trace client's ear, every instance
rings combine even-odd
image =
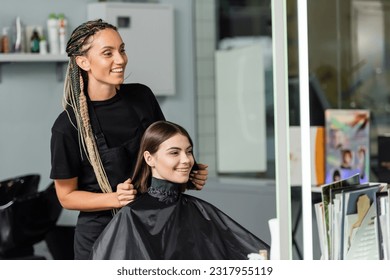
[[[147,151],[145,151],[143,155],[146,163],[151,167],[153,168],[155,163],[154,161],[154,157]]]

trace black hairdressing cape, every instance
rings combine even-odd
[[[91,259],[104,259],[121,260],[134,259],[138,260],[153,259],[159,260],[180,259],[212,259],[216,260],[233,259],[248,259],[247,255],[251,253],[259,253],[259,250],[267,250],[269,256],[269,246],[261,240],[214,206],[207,202],[195,197],[178,192],[178,186],[166,181],[153,178],[147,193],[141,195],[132,203],[122,208],[107,226],[95,243],[91,255]]]

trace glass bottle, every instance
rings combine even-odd
[[[31,53],[39,53],[40,49],[40,38],[37,30],[33,30],[32,35],[30,41],[30,47]]]

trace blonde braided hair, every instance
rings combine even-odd
[[[81,56],[86,54],[91,46],[89,38],[99,31],[108,28],[117,30],[116,27],[99,19],[87,22],[81,25],[74,30],[67,44],[66,51],[70,59],[68,64],[64,87],[63,106],[69,115],[68,109],[72,109],[77,123],[72,125],[77,129],[79,137],[80,147],[85,153],[89,162],[93,168],[98,183],[102,192],[107,193],[113,192],[99,154],[98,147],[93,133],[88,111],[88,105],[85,90],[85,86],[88,82],[88,78],[86,72],[79,67],[76,62],[76,57]]]

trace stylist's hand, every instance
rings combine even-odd
[[[193,184],[196,188],[198,190],[202,190],[204,186],[206,183],[208,175],[208,171],[207,169],[208,165],[198,163],[197,166],[198,166],[198,170],[194,170],[194,171],[190,173],[190,179]]]
[[[126,205],[135,199],[137,192],[133,185],[131,181],[131,179],[127,179],[126,181],[117,185],[117,192],[116,190],[118,200],[120,205],[120,207],[122,207]]]

